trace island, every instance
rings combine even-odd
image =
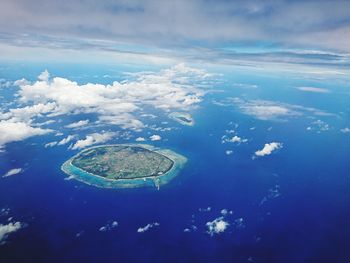
[[[190,114],[189,113],[181,112],[173,112],[168,115],[169,117],[170,118],[178,122],[183,125],[189,126],[193,126],[194,124],[194,120]]]
[[[183,167],[187,161],[185,157],[170,150],[143,144],[116,144],[112,145],[104,145],[91,147],[83,150],[65,162],[61,167],[62,171],[69,175],[70,177],[90,185],[106,188],[129,188],[150,186],[154,186],[158,189],[172,180],[179,172]]]

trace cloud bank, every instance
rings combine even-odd
[[[134,43],[140,43],[148,47],[169,48],[173,47],[192,48],[197,46],[213,48],[235,43],[237,47],[251,43],[258,43],[258,46],[272,47],[276,46],[287,47],[314,47],[334,50],[349,51],[350,23],[348,19],[350,15],[350,8],[347,1],[337,0],[325,0],[295,1],[281,0],[271,1],[242,0],[230,1],[220,0],[216,1],[196,0],[191,1],[181,0],[174,2],[150,0],[144,1],[139,0],[125,1],[95,1],[91,0],[70,2],[58,1],[48,5],[42,0],[27,1],[17,0],[3,0],[0,12],[0,26],[4,34],[16,34],[27,40],[28,44],[35,45],[43,45],[49,36],[56,36],[58,40],[52,44],[53,48],[63,44],[69,47],[75,46],[70,42],[66,43],[59,38],[75,37],[80,39],[76,47],[93,49],[102,42],[105,49],[112,47],[121,42],[119,50],[124,51],[128,47],[135,52],[140,51]],[[6,35],[1,38],[3,42],[9,41],[10,37]],[[13,37],[13,46],[22,44]],[[22,17],[20,22],[17,17]]]
[[[19,89],[15,102],[22,107],[13,108],[0,112],[0,148],[9,142],[20,141],[33,136],[42,135],[52,132],[52,130],[39,127],[54,123],[53,117],[82,114],[93,114],[98,118],[94,125],[115,125],[125,129],[140,130],[146,127],[142,121],[142,119],[148,109],[152,108],[166,113],[174,109],[191,110],[201,102],[206,92],[203,88],[196,87],[213,77],[205,71],[189,67],[183,64],[179,64],[173,67],[156,72],[143,72],[130,74],[129,79],[120,82],[116,81],[108,85],[88,83],[81,85],[74,81],[65,78],[57,77],[51,78],[49,72],[45,71],[39,75],[37,81],[31,82],[23,79],[15,82]],[[102,135],[92,134],[72,145],[72,149],[77,149],[109,140],[113,134],[107,133]],[[79,128],[87,125],[91,122],[87,119],[68,124],[64,128]],[[73,135],[58,142],[51,142],[45,146],[50,147],[56,145],[63,145],[73,140]],[[156,136],[150,139],[159,140]]]

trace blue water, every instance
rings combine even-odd
[[[348,246],[350,242],[350,163],[350,134],[341,133],[340,129],[350,125],[349,82],[343,79],[332,78],[320,80],[308,79],[289,73],[260,73],[237,69],[224,69],[223,82],[211,87],[225,92],[208,94],[198,108],[190,112],[197,123],[192,127],[183,126],[164,117],[162,121],[166,121],[179,128],[160,134],[166,139],[153,145],[171,149],[187,157],[188,163],[178,177],[158,191],[154,188],[138,189],[101,189],[72,180],[63,180],[66,176],[60,169],[61,164],[75,154],[66,147],[43,148],[44,144],[55,139],[54,135],[40,136],[7,145],[6,151],[0,154],[0,175],[12,168],[23,167],[24,173],[0,179],[0,208],[9,208],[9,214],[0,216],[0,223],[5,224],[10,216],[18,221],[27,223],[25,227],[9,236],[6,244],[0,246],[0,262],[264,262],[268,263],[281,262],[350,262]],[[240,97],[246,99],[262,99],[317,108],[338,115],[316,117],[330,124],[331,130],[319,132],[306,130],[311,121],[307,115],[282,121],[263,121],[244,114],[235,107],[215,105],[212,100],[224,100],[229,97]],[[101,76],[109,71],[109,66],[96,68],[92,65],[78,70],[73,66],[53,65],[35,65],[29,69],[24,66],[12,65],[2,71],[0,77],[13,80],[21,78],[34,79],[45,67],[54,74],[73,79],[85,74],[79,82],[92,81],[91,73]],[[211,236],[207,232],[206,223],[220,216],[223,208],[234,211],[225,217],[230,225],[224,233]],[[283,148],[274,154],[252,160],[252,154],[266,143],[274,141],[283,142]],[[226,129],[235,129],[241,137],[248,138],[250,142],[237,146],[220,143]],[[320,85],[333,91],[328,94],[304,93],[292,88],[296,86]],[[137,229],[153,222],[159,222],[161,226],[155,227],[144,233],[137,233]],[[118,227],[102,233],[99,228],[114,220],[118,221]],[[258,89],[246,89],[234,87],[235,82],[260,85]],[[2,90],[0,95],[11,101],[11,92]],[[198,230],[187,232],[183,231],[195,224]],[[83,118],[69,116],[66,123]],[[126,143],[124,139],[115,139],[109,143]],[[225,155],[226,149],[233,149],[233,155]],[[116,68],[116,72],[137,70]],[[96,82],[103,83],[107,80],[96,77]],[[211,207],[211,211],[198,211],[207,207]],[[236,220],[241,218],[244,222],[239,226]],[[268,195],[277,189],[279,195]],[[147,136],[146,131],[136,136]]]

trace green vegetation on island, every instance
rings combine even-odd
[[[121,144],[119,145],[111,145],[91,147],[82,151],[67,161],[62,166],[62,170],[72,177],[85,183],[101,187],[110,188],[123,188],[144,186],[151,185],[158,187],[165,184],[175,177],[186,162],[186,158],[169,150],[164,150],[147,145],[129,144],[131,145]]]

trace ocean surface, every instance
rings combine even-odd
[[[189,162],[174,180],[159,190],[155,188],[125,189],[101,189],[73,180],[64,180],[68,177],[60,169],[61,164],[78,152],[65,146],[43,147],[57,138],[53,133],[7,144],[0,154],[0,175],[14,168],[23,168],[22,173],[0,179],[0,224],[18,221],[22,223],[22,229],[8,235],[4,244],[0,245],[0,262],[236,262],[292,263],[303,262],[350,262],[349,246],[350,242],[350,134],[343,129],[350,126],[350,86],[349,77],[332,73],[308,74],[301,72],[224,67],[206,69],[217,74],[217,80],[206,85],[203,100],[189,112],[196,122],[193,127],[184,126],[168,118],[164,112],[154,108],[148,110],[158,118],[148,120],[149,125],[155,124],[173,129],[157,132],[163,140],[145,142],[155,146],[170,149],[187,157]],[[82,84],[88,82],[105,84],[126,78],[123,72],[158,71],[156,67],[140,67],[107,65],[3,64],[0,71],[0,78],[11,81],[24,78],[33,82],[45,68],[54,76],[60,76]],[[15,95],[19,87],[11,85],[0,89],[2,111],[20,105]],[[51,124],[50,128],[68,135],[70,131],[61,128],[66,124],[86,118],[94,119],[93,114],[85,114],[58,116],[61,121]],[[117,136],[107,143],[130,143],[140,136],[147,138],[154,132],[144,128],[142,131],[128,131],[128,136]],[[291,114],[261,116],[253,109],[274,110],[277,104],[291,110]],[[284,146],[266,156],[256,156],[255,152],[271,142],[279,142]],[[219,233],[210,233],[207,223],[219,218],[227,223],[225,230]],[[296,87],[322,87],[328,92],[306,92]],[[100,131],[99,126],[75,131],[79,135]],[[224,141],[234,135],[248,140],[238,143]],[[119,126],[107,125],[102,129],[123,132]],[[141,233],[137,230],[149,224],[153,226]],[[267,104],[273,108],[260,108]]]

